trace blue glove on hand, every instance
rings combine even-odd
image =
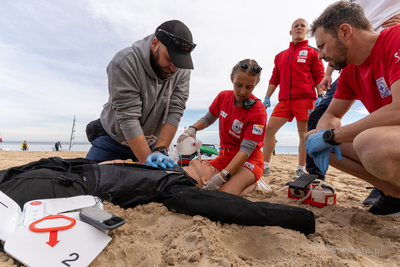
[[[221,173],[217,173],[219,174],[215,174],[204,186],[203,184],[203,189],[208,190],[212,190],[214,191],[219,189],[222,184],[226,182],[225,179],[222,178]]]
[[[317,107],[319,106],[323,98],[324,97],[318,96],[317,100],[315,101],[314,106]]]
[[[146,162],[144,165],[155,167],[162,167],[163,169],[170,168],[174,166],[175,166],[179,165],[172,160],[172,159],[165,155],[161,153],[152,153],[147,157]]]
[[[263,102],[264,105],[266,109],[270,107],[271,103],[270,102],[270,97],[268,96],[266,96]]]
[[[342,160],[343,158],[341,153],[340,146],[334,146],[327,143],[323,140],[323,134],[328,130],[326,129],[319,131],[316,133],[309,136],[306,141],[306,150],[309,156],[313,158],[316,165],[321,171],[325,174],[328,169],[329,165],[329,161],[332,150],[333,150],[338,160]]]

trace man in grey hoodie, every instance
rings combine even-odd
[[[150,35],[117,53],[107,67],[109,96],[109,101],[104,105],[99,119],[88,124],[86,131],[89,140],[93,145],[85,158],[100,161],[119,159],[130,159],[153,166],[170,167],[175,163],[169,158],[167,150],[175,134],[184,111],[189,92],[190,69],[194,69],[190,54],[196,46],[193,42],[192,34],[186,25],[176,19],[162,23],[156,30],[155,33]]]

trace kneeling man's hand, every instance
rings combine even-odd
[[[144,165],[155,167],[162,167],[163,169],[170,168],[174,166],[177,166],[178,164],[174,162],[174,160],[163,154],[162,153],[154,152],[147,157],[146,162]]]
[[[336,146],[326,143],[323,139],[323,134],[328,130],[324,129],[317,132],[317,133],[309,135],[306,141],[306,150],[309,156],[313,158],[316,165],[324,174],[328,169],[329,165],[329,161],[332,150],[333,150],[338,160],[342,160],[343,158],[341,153],[340,146]]]

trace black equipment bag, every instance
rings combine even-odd
[[[22,208],[25,203],[32,200],[38,199],[61,198],[87,194],[87,187],[84,175],[83,165],[96,163],[93,161],[81,158],[73,159],[63,159],[56,157],[44,158],[34,162],[0,171],[0,190],[14,200]]]
[[[88,181],[88,193],[92,195],[97,196],[102,199],[125,208],[132,207],[141,204],[146,204],[152,202],[162,202],[162,192],[168,188],[176,186],[191,187],[195,187],[196,181],[189,176],[181,167],[175,166],[166,170],[143,165],[127,163],[120,163],[116,164],[108,164],[88,165],[84,166],[86,177]],[[96,180],[95,184],[92,183]]]
[[[193,216],[198,215],[208,218],[213,221],[218,221],[222,223],[235,223],[240,225],[261,226],[277,226],[298,231],[307,235],[315,232],[315,220],[313,212],[303,208],[265,202],[252,202],[242,197],[223,192],[215,191],[207,191],[196,188],[175,187],[164,193],[163,203],[170,211]]]

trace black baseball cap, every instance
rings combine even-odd
[[[166,46],[169,55],[171,59],[173,64],[178,68],[185,69],[194,69],[192,59],[190,54],[196,46],[193,42],[192,34],[189,29],[185,24],[178,20],[171,20],[163,23],[155,30],[155,35],[162,44]]]

